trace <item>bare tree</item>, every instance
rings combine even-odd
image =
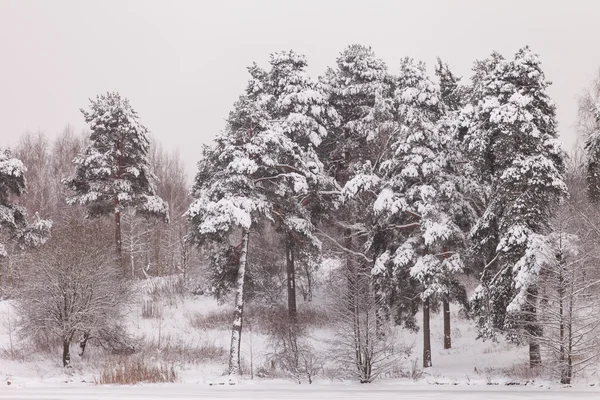
[[[330,292],[332,296],[332,306],[335,317],[335,338],[332,342],[332,359],[336,360],[340,368],[344,370],[362,383],[369,383],[391,370],[401,362],[410,352],[410,348],[398,343],[391,334],[381,334],[383,328],[377,318],[377,312],[382,306],[370,286],[370,275],[358,269],[351,271],[344,268],[330,281]]]
[[[79,334],[89,337],[98,336],[116,326],[123,316],[123,307],[128,299],[128,291],[120,279],[114,254],[106,251],[107,245],[110,241],[99,223],[74,221],[55,230],[53,237],[44,248],[39,250],[23,282],[16,308],[21,318],[20,327],[21,333],[27,337],[33,337],[41,333],[58,338],[62,343],[62,358],[63,366],[68,367],[71,359],[70,346],[75,336]]]

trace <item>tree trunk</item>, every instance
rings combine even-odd
[[[236,376],[240,374],[240,348],[243,317],[244,295],[245,273],[247,261],[247,257],[249,238],[249,229],[243,229],[242,234],[242,240],[237,277],[237,289],[235,299],[235,303],[234,320],[232,330],[229,361],[229,376]]]
[[[526,314],[526,330],[529,335],[529,348],[530,368],[534,368],[541,365],[541,352],[540,345],[537,339],[541,334],[541,329],[537,321],[537,309],[536,304],[537,292],[537,288],[530,287],[527,292],[527,306],[525,310]]]
[[[80,357],[83,357],[84,355],[87,343],[90,337],[90,333],[91,332],[87,331],[82,335],[79,345],[81,350],[79,354]]]
[[[122,254],[122,246],[121,223],[121,216],[119,208],[119,203],[118,199],[115,199],[115,215],[114,213],[115,221],[115,234],[116,252],[120,263]]]
[[[423,368],[432,367],[431,352],[430,326],[430,302],[429,297],[423,301]]]
[[[62,355],[63,367],[69,367],[70,365],[70,341],[67,339],[63,339],[63,353]]]
[[[287,283],[288,305],[288,313],[291,321],[296,323],[297,317],[296,290],[295,277],[295,270],[294,247],[294,238],[292,233],[288,231],[286,239],[286,257]]]
[[[450,304],[448,298],[443,298],[443,310],[444,332],[444,349],[451,349],[451,325]]]

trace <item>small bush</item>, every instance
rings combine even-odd
[[[105,384],[132,385],[139,383],[172,383],[178,381],[178,376],[174,366],[172,363],[153,365],[148,363],[141,358],[136,360],[119,360],[116,364],[108,365],[102,372],[99,378],[95,378],[94,382],[101,385]]]
[[[417,358],[412,360],[411,361],[411,366],[410,370],[406,371],[402,376],[410,379],[414,381],[418,381],[418,380],[422,379],[424,372],[423,370],[419,368],[418,363],[419,359]]]
[[[148,283],[146,291],[148,295],[154,300],[165,299],[169,300],[172,305],[176,299],[184,296],[186,292],[186,288],[185,281],[179,276],[171,276],[152,280]]]
[[[206,314],[196,314],[190,318],[190,325],[194,328],[202,330],[226,330],[231,329],[231,325],[233,320],[233,311],[213,311]]]
[[[167,344],[161,347],[157,356],[160,360],[169,363],[174,363],[197,364],[210,361],[221,362],[227,362],[228,351],[224,348],[216,345],[212,342],[207,341],[200,343],[194,343],[172,344],[171,341],[167,341]],[[148,352],[155,351],[159,348],[156,343],[149,343],[145,350]]]
[[[503,370],[503,373],[510,379],[517,382],[522,383],[533,381],[543,376],[544,372],[541,367],[533,368],[530,367],[529,363],[520,363],[512,366]]]
[[[31,346],[31,351],[37,353],[47,354],[51,354],[55,352],[62,344],[60,340],[56,336],[50,335],[42,331],[37,332],[29,338],[29,343]]]

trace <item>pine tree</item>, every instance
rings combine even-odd
[[[600,104],[594,104],[594,110],[589,111],[594,114],[594,130],[585,138],[586,162],[587,172],[586,176],[588,197],[594,202],[597,203],[600,199]]]
[[[213,252],[213,257],[222,254],[224,250],[229,252],[229,260],[237,265],[235,307],[229,356],[229,374],[232,378],[240,373],[240,349],[243,321],[245,280],[250,232],[263,217],[271,218],[270,204],[255,183],[255,175],[259,173],[259,166],[265,150],[259,140],[261,127],[257,113],[252,113],[252,103],[243,96],[236,105],[236,110],[231,113],[226,131],[215,139],[215,146],[204,148],[202,157],[198,164],[198,171],[192,191],[194,199],[186,214],[190,223],[190,237],[200,246],[205,246]],[[240,235],[240,242],[232,248],[226,245],[231,235]],[[218,265],[223,269],[228,263]]]
[[[147,218],[158,218],[168,221],[168,204],[156,194],[155,184],[156,178],[150,168],[147,156],[149,145],[147,128],[140,124],[138,115],[132,108],[128,100],[116,92],[97,96],[96,100],[90,100],[90,111],[81,110],[91,130],[90,142],[85,151],[74,160],[75,172],[73,176],[62,181],[76,194],[66,200],[70,204],[87,205],[89,218],[113,214],[115,219],[115,232],[116,252],[120,259],[122,252],[121,225],[121,213],[124,208],[131,207],[135,209],[137,214]]]
[[[315,243],[310,217],[302,207],[309,192],[323,181],[322,167],[315,150],[326,132],[318,120],[326,111],[324,98],[303,75],[304,57],[292,52],[273,54],[271,61],[271,71],[266,71],[255,65],[249,68],[251,78],[245,93],[240,98],[229,117],[225,131],[217,137],[213,148],[205,148],[193,189],[194,202],[186,213],[193,229],[191,235],[198,245],[206,245],[216,259],[225,259],[214,251],[224,251],[237,267],[236,300],[229,364],[229,373],[232,377],[239,374],[239,352],[242,328],[247,258],[250,232],[268,221],[282,227],[288,235],[300,236]],[[232,249],[227,244],[228,237],[241,230],[241,243]],[[291,272],[288,285],[295,285]],[[289,269],[293,268],[293,260],[289,260]],[[289,301],[293,308],[295,298]],[[293,249],[288,249],[288,257]]]
[[[373,190],[379,183],[379,167],[389,154],[389,143],[397,133],[394,123],[394,103],[393,99],[394,79],[389,73],[384,62],[377,57],[371,48],[359,45],[351,45],[343,51],[337,59],[336,68],[329,68],[323,81],[327,85],[330,102],[340,117],[340,125],[330,128],[328,137],[319,149],[328,174],[335,178],[341,189],[341,195],[336,209],[329,213],[331,225],[340,231],[341,240],[332,238],[335,246],[345,251],[345,267],[350,294],[354,297],[357,341],[363,333],[369,332],[369,327],[360,325],[360,315],[371,312],[365,308],[368,304],[360,301],[361,296],[373,290],[370,272],[373,265],[373,253],[378,252],[379,242],[385,235],[378,235],[371,210],[374,199]],[[382,299],[377,298],[375,303],[382,307],[377,312],[378,328],[387,314]],[[363,356],[357,352],[357,358]]]
[[[440,87],[427,77],[425,65],[409,59],[403,59],[396,96],[399,105],[398,112],[400,135],[392,144],[393,156],[382,164],[382,169],[385,173],[378,197],[374,204],[374,210],[386,224],[401,233],[397,243],[390,244],[385,252],[378,257],[373,275],[377,278],[410,276],[419,286],[423,309],[423,324],[424,344],[423,367],[431,367],[429,316],[431,305],[442,297],[448,297],[459,285],[455,275],[463,271],[463,263],[459,252],[447,250],[464,247],[463,229],[459,224],[465,214],[470,214],[470,208],[460,192],[460,178],[453,163],[457,157],[453,154],[452,138],[448,136],[449,130],[440,125]],[[386,273],[386,265],[391,265],[392,273]]]
[[[327,134],[326,125],[336,125],[337,115],[334,109],[328,105],[326,94],[323,85],[310,79],[305,71],[307,64],[305,57],[293,51],[284,51],[270,55],[270,71],[258,75],[255,87],[259,87],[269,95],[268,108],[272,127],[280,130],[290,142],[291,148],[281,148],[278,154],[274,154],[280,161],[282,168],[306,177],[306,188],[294,191],[295,195],[289,192],[283,196],[275,194],[272,201],[277,205],[276,221],[285,234],[286,264],[288,299],[288,307],[290,318],[294,321],[296,317],[296,259],[311,248],[318,250],[321,244],[314,234],[313,217],[325,201],[320,194],[320,190],[331,186],[331,181],[323,172],[323,167],[316,150]]]
[[[3,230],[4,239],[15,242],[22,247],[36,247],[45,243],[50,235],[50,230],[52,226],[52,221],[42,219],[36,214],[32,223],[27,220],[27,211],[22,207],[14,203],[12,197],[15,196],[19,197],[26,193],[26,183],[25,174],[27,170],[22,161],[12,156],[10,150],[0,150],[0,226]],[[0,242],[0,257],[5,257],[9,255],[6,240],[4,243]]]
[[[460,78],[456,77],[448,65],[438,58],[435,70],[439,83],[440,89],[439,97],[440,103],[440,115],[439,128],[447,138],[447,155],[453,157],[448,162],[447,166],[452,168],[457,180],[457,184],[461,193],[470,195],[473,200],[479,198],[480,188],[472,184],[469,174],[472,167],[464,155],[464,151],[456,134],[456,124],[460,119],[460,111],[466,103],[466,88],[460,85]],[[444,349],[451,349],[451,324],[450,301],[456,300],[464,304],[466,303],[466,291],[458,284],[456,290],[442,297],[442,309],[444,325]],[[475,203],[471,200],[462,202],[461,207],[456,207],[455,217],[457,221],[462,220],[459,225],[466,234],[476,219]],[[464,252],[464,248],[445,250],[455,250]]]
[[[474,296],[473,307],[482,337],[493,337],[497,330],[509,330],[515,327],[511,316],[522,311],[535,318],[535,308],[523,309],[526,300],[536,296],[536,283],[541,263],[535,250],[550,231],[549,220],[557,202],[567,191],[563,181],[564,155],[557,138],[555,106],[546,92],[550,83],[545,79],[538,56],[526,47],[517,52],[513,60],[507,60],[497,53],[475,65],[472,89],[472,103],[463,110],[465,143],[476,166],[480,181],[489,186],[489,198],[484,212],[471,232],[479,253],[486,255],[481,276],[481,283]],[[533,367],[541,362],[538,343],[530,339],[530,362]],[[535,321],[524,327],[530,338],[539,335]]]

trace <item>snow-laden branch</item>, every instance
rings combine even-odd
[[[363,253],[358,252],[350,249],[342,245],[335,239],[330,236],[321,230],[317,230],[317,235],[319,235],[327,239],[337,246],[339,248],[344,251],[348,253],[362,258],[368,262],[371,263],[375,261],[369,258]]]

